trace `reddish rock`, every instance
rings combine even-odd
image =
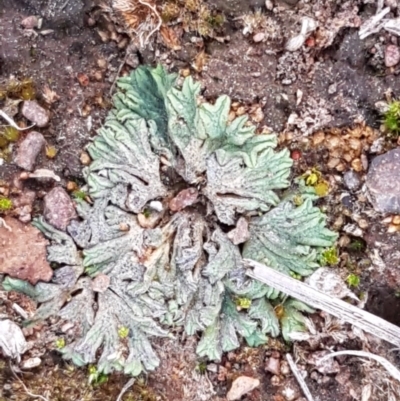
[[[170,201],[169,206],[170,210],[174,212],[179,211],[183,209],[188,206],[192,205],[196,202],[198,197],[198,193],[197,189],[193,188],[189,188],[179,192],[177,196]]]
[[[20,168],[31,171],[33,170],[37,157],[44,146],[46,141],[41,133],[35,131],[31,131],[21,143],[18,149],[16,158],[15,162]]]
[[[29,281],[33,285],[40,281],[48,281],[52,278],[53,272],[46,258],[46,247],[48,243],[39,230],[30,225],[25,225],[13,218],[9,217],[4,217],[5,225],[0,226],[0,273],[7,274],[11,277]]]
[[[110,284],[110,277],[102,273],[100,273],[93,279],[92,283],[92,287],[93,291],[101,293],[104,293],[108,288]]]
[[[56,228],[65,231],[71,220],[77,217],[74,205],[71,199],[66,191],[61,187],[54,187],[44,198],[44,216],[47,221]]]
[[[22,115],[33,123],[38,127],[43,127],[47,125],[49,121],[49,112],[42,107],[35,101],[31,101],[27,100],[29,101],[24,101],[22,108]]]
[[[398,46],[391,44],[386,47],[385,52],[384,61],[385,59],[385,66],[388,67],[393,67],[397,65],[399,63],[400,59],[400,50]]]

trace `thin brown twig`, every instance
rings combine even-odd
[[[44,401],[49,401],[47,398],[41,395],[37,395],[30,392],[22,380],[15,372],[11,364],[11,360],[9,364],[12,373],[15,378],[20,382],[23,387],[25,391],[30,397],[35,398],[39,398],[43,400]]]
[[[126,53],[123,60],[120,65],[117,71],[116,76],[113,82],[109,92],[110,96],[112,96],[113,91],[122,69],[126,62],[130,52],[130,44],[129,44],[126,49]]]

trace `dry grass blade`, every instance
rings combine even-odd
[[[328,295],[304,283],[290,277],[272,268],[249,259],[245,259],[245,263],[254,270],[248,270],[247,275],[264,283],[317,309],[320,309],[369,333],[395,345],[400,346],[400,328],[376,316],[337,298]]]
[[[344,351],[340,351],[334,352],[325,356],[320,360],[321,362],[327,359],[332,357],[344,355],[348,355],[368,358],[372,359],[379,363],[389,372],[392,377],[400,382],[400,371],[391,363],[386,359],[380,356],[367,352],[363,351],[351,350],[346,350]]]
[[[298,368],[291,355],[290,354],[286,354],[286,358],[291,369],[303,392],[308,401],[314,401],[314,399]]]

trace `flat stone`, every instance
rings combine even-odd
[[[32,130],[21,143],[17,151],[17,155],[15,159],[15,163],[21,168],[30,171],[32,171],[35,165],[36,159],[40,152],[43,148],[46,142],[42,134],[38,132]]]
[[[367,185],[369,198],[375,209],[380,212],[398,214],[400,213],[400,149],[397,148],[375,158],[373,160],[367,175],[366,184]]]
[[[260,385],[260,381],[254,378],[246,376],[240,376],[233,381],[232,386],[227,395],[227,400],[230,401],[239,400],[241,397],[250,392]]]
[[[47,221],[56,228],[65,231],[71,220],[77,217],[77,216],[73,202],[66,191],[61,187],[54,187],[44,198],[44,216]]]
[[[0,226],[0,273],[7,274],[11,277],[29,281],[33,285],[40,281],[50,281],[53,275],[53,271],[47,261],[47,245],[49,244],[40,231],[31,225],[25,225],[16,219],[9,217],[4,217],[5,225]]]
[[[35,101],[24,101],[21,112],[22,112],[23,116],[33,123],[38,127],[43,127],[47,125],[49,121],[49,112],[42,107]]]

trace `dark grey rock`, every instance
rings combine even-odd
[[[366,183],[370,200],[376,210],[385,213],[400,213],[400,149],[398,148],[376,157],[372,162],[368,173]]]
[[[15,163],[21,168],[29,171],[33,170],[37,157],[44,146],[46,141],[41,133],[35,131],[31,131],[21,143],[18,149],[16,158],[15,159]]]
[[[344,184],[349,190],[354,191],[358,190],[361,186],[361,181],[360,177],[358,173],[352,170],[350,170],[345,173],[344,174],[343,178],[344,180]]]
[[[66,191],[61,187],[54,187],[44,198],[44,216],[47,221],[56,228],[65,231],[71,220],[77,217],[74,205],[71,199]]]

